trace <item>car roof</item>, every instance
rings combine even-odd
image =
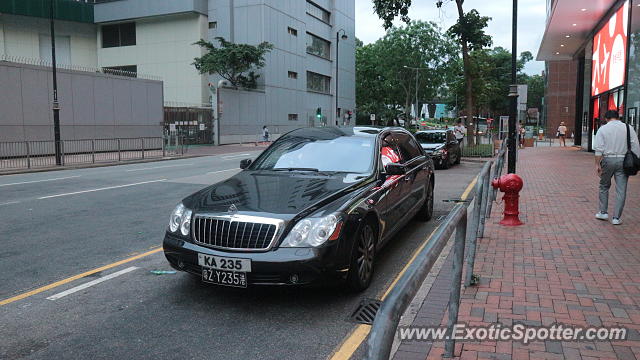
[[[432,130],[424,130],[416,132],[416,134],[421,133],[428,133],[443,132],[452,131],[449,129],[434,129]]]
[[[410,134],[406,129],[398,127],[359,126],[353,127],[354,128],[348,127],[341,128],[337,127],[317,127],[301,128],[293,130],[283,135],[282,138],[291,137],[301,137],[320,140],[325,140],[334,139],[338,137],[358,136],[361,137],[374,137],[392,130],[397,131],[402,131]]]

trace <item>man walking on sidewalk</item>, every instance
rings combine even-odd
[[[624,158],[627,151],[627,127],[630,134],[631,142],[631,151],[640,157],[640,145],[636,134],[633,128],[629,127],[619,119],[619,115],[616,111],[610,110],[605,113],[606,124],[598,129],[594,146],[596,167],[597,173],[600,177],[599,194],[599,211],[596,215],[597,219],[604,220],[608,220],[608,202],[609,190],[611,186],[611,178],[615,175],[616,189],[616,200],[614,212],[612,220],[612,225],[618,225],[622,223],[621,216],[624,206],[626,198],[626,192],[628,177],[624,172],[623,165]]]

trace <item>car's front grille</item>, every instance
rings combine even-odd
[[[193,237],[195,242],[208,247],[233,250],[252,251],[266,250],[270,248],[276,236],[279,227],[278,222],[271,219],[265,219],[261,222],[259,218],[236,216],[221,217],[215,216],[196,215],[194,219],[193,228]]]

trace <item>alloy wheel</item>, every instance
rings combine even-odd
[[[366,224],[361,232],[358,244],[358,258],[357,256],[358,274],[360,279],[364,284],[368,281],[372,274],[375,249],[375,244],[372,227]]]

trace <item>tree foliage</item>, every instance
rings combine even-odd
[[[266,41],[256,46],[245,44],[237,44],[227,41],[222,37],[215,37],[220,46],[216,47],[213,43],[202,40],[195,43],[208,51],[201,57],[195,58],[193,64],[200,74],[217,74],[228,81],[235,87],[240,87],[252,89],[257,87],[257,80],[260,76],[253,71],[265,67],[265,56],[274,46]]]
[[[388,120],[394,119],[403,109],[407,120],[415,98],[416,84],[416,70],[410,68],[422,68],[418,73],[418,96],[421,103],[431,102],[442,94],[455,74],[453,64],[457,63],[457,48],[454,42],[442,33],[434,23],[416,21],[399,28],[391,28],[383,38],[374,43],[356,48],[356,100],[359,113],[374,113]]]

